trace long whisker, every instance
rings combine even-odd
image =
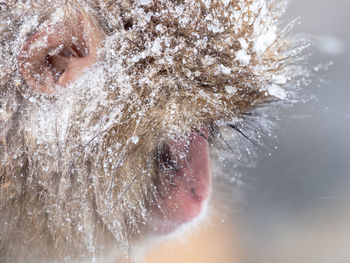
[[[240,161],[242,161],[242,160],[233,149],[221,132],[217,129],[213,128],[213,130],[219,137],[224,143],[229,150],[233,155],[235,157]]]
[[[139,175],[139,173],[136,173],[136,175],[134,175],[132,179],[126,188],[127,189],[124,189],[121,195],[116,201],[111,208],[116,206],[125,196],[126,194],[130,189],[136,180]]]
[[[255,146],[260,148],[260,145],[255,141],[248,136],[236,125],[232,124],[228,124],[228,128],[229,127],[233,129],[243,136],[245,138],[251,143]]]

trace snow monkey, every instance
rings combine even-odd
[[[264,108],[274,109],[277,104],[289,104],[295,101],[307,70],[300,66],[302,41],[288,36],[289,26],[282,26],[279,21],[286,8],[286,2],[277,0],[32,0],[1,0],[0,5],[0,262],[108,262],[108,256],[114,253],[124,261],[134,248],[157,236],[169,234],[201,215],[211,194],[212,171],[209,150],[217,147],[219,153],[229,148],[233,156],[239,153],[239,144],[229,146],[229,138],[241,138],[244,146],[259,143],[260,133],[269,128],[271,123],[262,121]]]

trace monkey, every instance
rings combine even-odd
[[[288,35],[289,25],[283,28],[279,21],[287,6],[286,1],[278,0],[75,0],[7,0],[0,3],[0,262],[116,262],[129,262],[133,249],[152,242],[152,237],[169,235],[187,225],[204,212],[211,193],[212,178],[215,171],[211,168],[213,147],[239,153],[239,146],[231,148],[224,136],[243,139],[249,144],[257,145],[262,131],[270,128],[269,122],[262,122],[260,128],[251,126],[259,122],[260,112],[296,102],[300,91],[308,76],[308,71],[302,66],[304,41]]]

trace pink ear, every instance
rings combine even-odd
[[[83,70],[94,64],[98,59],[98,50],[101,46],[103,35],[102,31],[98,28],[88,16],[78,11],[73,10],[68,12],[60,19],[51,19],[42,24],[36,32],[25,42],[20,51],[18,58],[18,63],[20,72],[29,87],[34,90],[48,94],[54,93],[57,85],[63,87],[77,79]]]

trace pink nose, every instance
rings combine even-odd
[[[169,197],[165,200],[166,210],[166,217],[168,222],[171,222],[172,230],[183,223],[190,222],[200,214],[210,194],[211,184],[209,153],[209,146],[206,138],[204,138],[199,134],[192,134],[186,141],[173,143],[170,148],[172,154],[177,160],[177,164],[178,168],[173,176],[172,181],[176,188],[174,192],[167,193]]]
[[[172,146],[172,151],[176,154],[185,156],[181,158],[177,157],[179,164],[180,162],[180,167],[176,173],[176,179],[184,182],[184,192],[193,198],[198,200],[202,200],[208,198],[209,193],[210,189],[210,180],[209,152],[207,139],[196,133],[191,136],[187,146],[182,142],[176,144]]]

